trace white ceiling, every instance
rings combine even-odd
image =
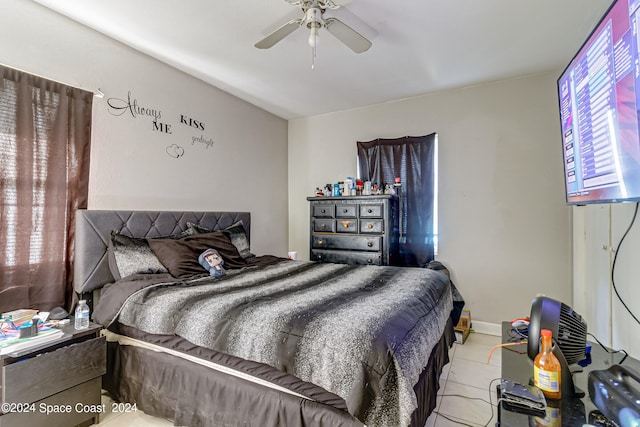
[[[361,54],[354,53],[325,30],[321,30],[314,70],[311,69],[311,50],[307,43],[308,31],[300,28],[270,49],[261,50],[254,47],[255,43],[286,22],[302,15],[299,9],[283,0],[34,0],[39,3],[215,86],[286,119],[309,116],[416,96],[442,90],[550,70],[560,70],[567,64],[610,4],[609,0],[353,0],[344,7],[326,12],[325,17],[334,16],[358,31],[373,43],[371,49]]]

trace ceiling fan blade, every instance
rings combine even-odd
[[[363,36],[341,21],[334,17],[325,19],[325,26],[328,31],[343,43],[357,53],[362,53],[366,51],[371,47],[372,43]]]
[[[261,49],[266,49],[270,48],[278,42],[287,36],[299,27],[302,22],[302,19],[295,19],[288,22],[280,27],[260,41],[255,44],[255,47]]]
[[[350,3],[353,0],[324,0],[320,2],[323,4],[323,8],[328,9],[336,9],[346,5]]]

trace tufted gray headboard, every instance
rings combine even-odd
[[[109,268],[107,253],[112,229],[132,237],[142,237],[151,238],[176,234],[186,229],[186,223],[190,222],[209,229],[219,230],[227,227],[242,219],[248,238],[250,237],[250,212],[189,212],[167,211],[141,211],[77,210],[76,215],[75,242],[74,277],[73,283],[75,292],[82,293],[90,292],[114,281]]]

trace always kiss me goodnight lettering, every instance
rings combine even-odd
[[[162,111],[158,109],[139,104],[137,99],[132,97],[131,91],[129,91],[126,100],[118,98],[111,98],[107,99],[108,110],[111,115],[120,116],[128,112],[133,118],[144,117],[152,118],[152,130],[168,134],[172,134],[171,125],[160,121],[162,117]],[[180,118],[180,123],[199,130],[205,131],[205,124],[201,121],[195,120],[181,113]]]

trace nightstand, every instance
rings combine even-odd
[[[101,377],[106,373],[106,339],[100,336],[101,326],[91,323],[87,330],[74,330],[72,318],[70,323],[61,328],[65,335],[59,339],[19,353],[0,356],[0,427],[51,427],[88,426],[97,422],[100,414],[105,412],[101,402]]]

